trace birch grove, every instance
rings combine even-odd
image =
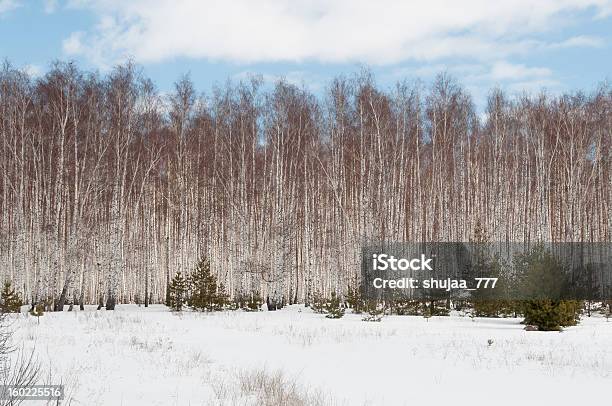
[[[0,272],[29,303],[45,302],[56,310],[93,303],[113,310],[115,303],[157,303],[165,301],[168,283],[176,272],[189,273],[201,256],[209,257],[212,269],[232,297],[258,292],[272,305],[309,302],[314,292],[343,294],[359,274],[361,246],[380,241],[470,241],[479,223],[493,240],[505,242],[546,241],[612,242],[612,88],[604,84],[591,94],[535,95],[510,98],[497,88],[490,91],[484,119],[479,116],[469,94],[451,78],[441,74],[430,87],[406,81],[382,90],[368,73],[334,79],[320,97],[281,80],[269,88],[257,78],[217,87],[208,95],[199,94],[187,76],[178,80],[172,93],[163,97],[133,64],[121,65],[105,76],[82,71],[74,64],[57,62],[45,76],[35,79],[5,63],[0,72]]]

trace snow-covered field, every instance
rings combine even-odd
[[[430,318],[391,315],[378,323],[361,321],[361,316],[348,314],[340,320],[330,320],[301,306],[293,306],[274,312],[171,313],[163,306],[141,307],[123,304],[116,312],[96,311],[94,307],[82,312],[47,313],[39,319],[23,314],[14,316],[15,342],[36,350],[38,358],[56,382],[61,378],[71,394],[73,405],[317,405],[499,405],[546,405],[607,404],[612,401],[612,323],[602,318],[583,318],[581,324],[561,332],[525,332],[518,319],[473,319],[458,316]]]

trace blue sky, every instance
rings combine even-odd
[[[512,94],[522,91],[537,92],[543,89],[553,93],[577,89],[590,90],[611,77],[612,0],[498,0],[469,0],[465,1],[429,0],[425,2],[345,0],[131,0],[0,0],[0,56],[36,75],[43,75],[52,59],[76,60],[82,68],[104,72],[129,58],[137,62],[163,93],[171,91],[173,83],[184,73],[189,73],[198,88],[206,92],[216,83],[241,79],[252,73],[260,74],[270,84],[281,76],[320,95],[331,78],[339,74],[350,74],[368,66],[381,86],[390,86],[399,79],[420,79],[426,84],[440,71],[450,72],[471,92],[478,106],[483,107],[488,89],[497,85]]]

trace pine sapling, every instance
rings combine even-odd
[[[384,314],[384,306],[379,304],[375,301],[367,301],[366,306],[367,315],[361,320],[371,322],[380,322]]]
[[[19,313],[22,305],[23,305],[22,301],[18,294],[12,287],[11,281],[5,281],[3,289],[0,295],[0,311],[3,313]]]
[[[327,312],[326,318],[334,319],[338,319],[344,316],[345,311],[335,291],[331,293],[331,298],[329,302],[324,305],[326,314]]]
[[[356,278],[348,288],[346,296],[346,302],[349,308],[351,308],[354,314],[358,314],[362,313],[365,309],[365,302],[362,297],[361,290],[361,285]]]
[[[197,264],[190,277],[190,289],[191,293],[188,304],[195,310],[202,311],[216,311],[225,309],[229,301],[224,288],[223,284],[218,284],[216,276],[211,272],[209,260],[205,256]]]
[[[181,272],[177,272],[177,273],[172,280],[169,287],[168,304],[170,308],[174,311],[181,312],[186,300],[186,296],[187,286],[185,278],[182,276]]]
[[[247,301],[245,310],[250,311],[260,311],[263,303],[263,300],[259,292],[254,292],[256,293],[251,294]]]
[[[317,291],[316,290],[313,294],[311,307],[314,312],[317,313],[324,313],[325,309],[325,305],[326,303],[321,294]]]

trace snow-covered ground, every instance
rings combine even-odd
[[[535,405],[609,404],[612,400],[612,323],[600,317],[584,318],[579,325],[560,332],[525,332],[518,319],[472,319],[460,316],[425,318],[404,316],[388,316],[378,323],[361,321],[362,316],[349,314],[338,320],[328,319],[301,306],[293,306],[274,312],[171,313],[163,306],[141,307],[123,304],[114,313],[87,308],[84,312],[47,313],[38,320],[25,314],[14,316],[15,342],[36,350],[39,359],[52,374],[52,381],[62,379],[71,394],[73,405],[236,405],[259,404],[282,405],[314,404],[355,405]]]

